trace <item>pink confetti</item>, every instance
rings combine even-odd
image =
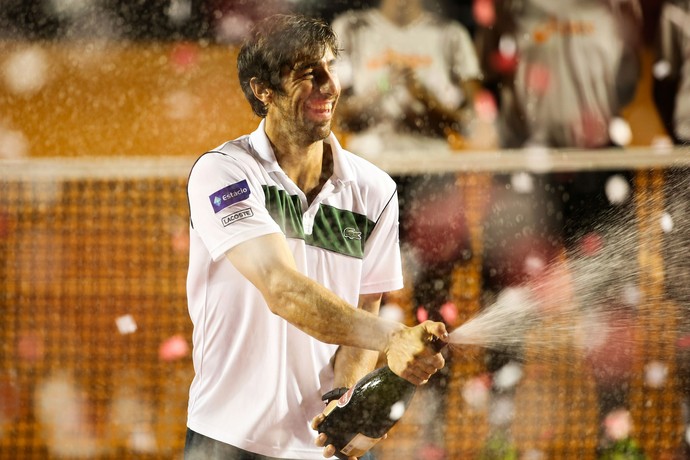
[[[477,115],[482,121],[493,122],[496,118],[498,112],[495,100],[492,94],[486,90],[482,90],[475,95],[474,108]]]
[[[677,341],[677,346],[680,348],[690,348],[690,335],[685,335],[687,336],[680,337]]]
[[[423,306],[419,306],[416,311],[417,322],[421,323],[427,320],[429,316],[427,311],[425,307]]]
[[[489,27],[493,25],[496,19],[496,15],[495,6],[493,0],[475,0],[473,3],[473,14],[474,18],[478,25],[485,27]]]
[[[593,256],[597,254],[602,250],[604,245],[603,238],[598,234],[594,232],[590,232],[583,237],[580,242],[580,245],[582,253],[587,256]]]
[[[17,343],[17,353],[20,359],[30,362],[36,362],[43,358],[45,350],[43,339],[35,333],[30,332],[19,335]]]
[[[607,437],[613,440],[621,440],[627,438],[632,430],[632,418],[629,411],[622,409],[618,409],[608,413],[604,421],[604,426]]]
[[[196,45],[189,43],[179,43],[172,49],[170,57],[171,63],[175,69],[182,72],[190,70],[198,65],[199,57],[199,51]]]
[[[174,335],[163,342],[159,348],[159,358],[164,361],[173,361],[184,357],[188,355],[190,350],[187,341],[180,335]]]
[[[551,70],[546,66],[535,62],[528,67],[526,75],[526,82],[528,91],[534,92],[538,94],[542,94],[546,93],[550,86],[551,82]]]
[[[447,302],[442,305],[440,309],[440,313],[445,323],[449,325],[454,325],[458,320],[459,315],[457,306],[451,302]]]

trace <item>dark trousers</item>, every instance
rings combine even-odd
[[[202,435],[187,428],[184,453],[184,460],[284,460],[252,453],[244,450]],[[360,458],[360,460],[375,460],[375,457],[369,452]]]

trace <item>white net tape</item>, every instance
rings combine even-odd
[[[368,159],[392,175],[411,175],[425,173],[464,172],[481,172],[504,173],[523,171],[538,173],[573,171],[654,169],[690,166],[690,147],[661,147],[657,148],[639,148],[584,150],[562,150],[535,148],[518,150],[468,151],[451,152],[447,151],[418,151],[385,153]],[[192,157],[127,157],[40,158],[0,159],[0,179],[46,180],[92,178],[165,178],[186,177],[196,158]]]

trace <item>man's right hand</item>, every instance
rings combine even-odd
[[[387,358],[387,364],[394,373],[416,385],[420,385],[426,383],[430,377],[445,365],[445,361],[441,353],[434,350],[430,345],[431,338],[436,337],[443,341],[447,340],[448,334],[444,324],[439,322],[426,321],[414,327],[407,327],[391,334],[385,353]]]

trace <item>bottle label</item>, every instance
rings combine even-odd
[[[344,394],[340,397],[337,403],[337,406],[342,408],[346,406],[349,402],[351,398],[354,391],[354,386],[353,386]]]
[[[355,437],[351,439],[349,443],[341,449],[341,452],[349,456],[359,457],[365,454],[369,450],[378,442],[383,438],[371,438],[359,433]]]

